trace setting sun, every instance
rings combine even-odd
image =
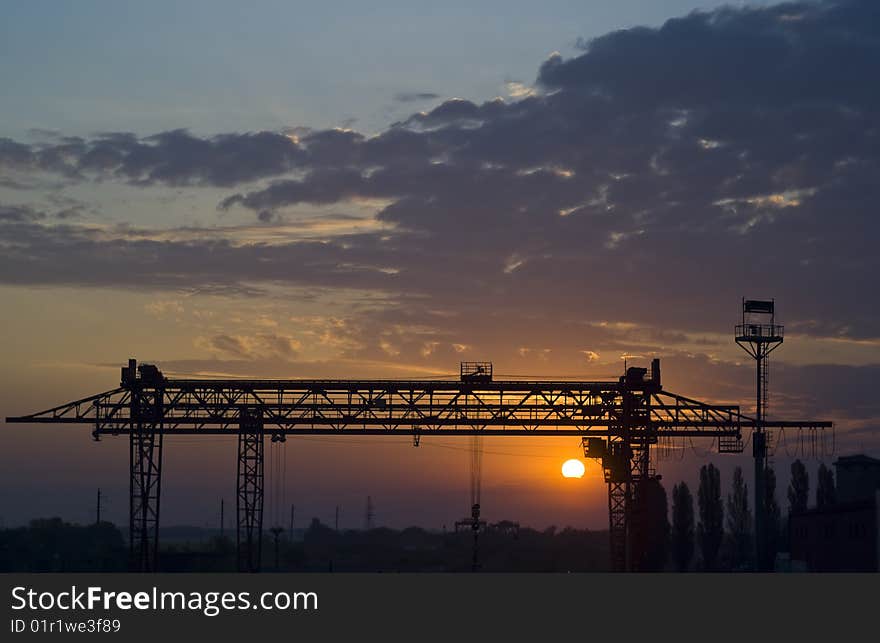
[[[562,475],[567,478],[581,478],[585,473],[585,466],[579,459],[570,459],[563,463],[562,468]]]

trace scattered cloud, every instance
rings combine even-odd
[[[518,99],[534,95],[536,93],[535,89],[524,84],[518,81],[509,81],[504,84],[508,94],[511,98]]]
[[[200,337],[196,339],[196,347],[222,357],[229,357],[248,360],[259,360],[272,359],[289,360],[297,357],[301,344],[298,340],[288,335],[269,333],[260,333],[253,335],[234,335],[221,333],[206,337]]]
[[[178,300],[153,300],[145,306],[146,312],[161,320],[167,316],[180,316],[185,310],[183,303]]]
[[[0,204],[0,222],[11,222],[16,223],[31,222],[43,219],[46,217],[45,213],[26,205],[4,205]]]
[[[395,94],[394,99],[396,102],[403,103],[409,103],[435,100],[441,97],[440,95],[432,92],[402,92]]]

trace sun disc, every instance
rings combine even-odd
[[[562,468],[562,475],[567,478],[581,478],[585,473],[585,466],[579,459],[570,459],[563,463]]]

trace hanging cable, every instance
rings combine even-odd
[[[287,440],[281,443],[282,447],[282,493],[281,498],[279,520],[278,524],[281,525],[280,516],[287,506],[287,485],[286,481],[287,463],[287,456],[286,454]]]
[[[277,509],[275,504],[276,500],[275,485],[277,482],[277,476],[275,475],[276,463],[276,444],[273,440],[270,444],[269,452],[270,456],[270,478],[269,482],[270,496],[270,517],[270,525],[274,526]]]
[[[784,429],[780,429],[780,442],[782,442],[786,455],[789,459],[794,458],[797,454],[797,446],[795,443],[795,449],[793,454],[792,452],[789,443],[788,437]]]
[[[475,434],[471,436],[470,488],[471,490],[471,506],[480,505],[482,468],[483,446],[482,444],[483,436]]]
[[[688,437],[689,442],[691,449],[695,455],[701,458],[706,458],[712,451],[711,447],[703,452],[701,454],[695,445],[692,438]]]
[[[470,469],[471,479],[471,527],[473,535],[473,546],[471,571],[476,572],[479,568],[479,535],[481,524],[481,507],[480,503],[483,447],[482,442],[483,436],[476,432],[471,438],[471,465]]]

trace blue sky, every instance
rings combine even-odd
[[[654,25],[695,8],[710,8],[719,2],[617,0],[600,2],[495,0],[480,2],[233,2],[229,1],[63,2],[2,2],[4,18],[0,23],[0,76],[5,96],[0,105],[0,135],[19,137],[30,128],[58,129],[69,135],[86,135],[101,131],[133,131],[142,135],[185,126],[200,134],[304,126],[320,128],[356,123],[360,131],[376,131],[408,113],[413,106],[423,108],[439,101],[402,105],[393,100],[398,93],[427,92],[479,101],[506,94],[506,81],[534,82],[540,62],[555,50],[570,56],[579,38],[588,39],[612,30],[639,25]]]

